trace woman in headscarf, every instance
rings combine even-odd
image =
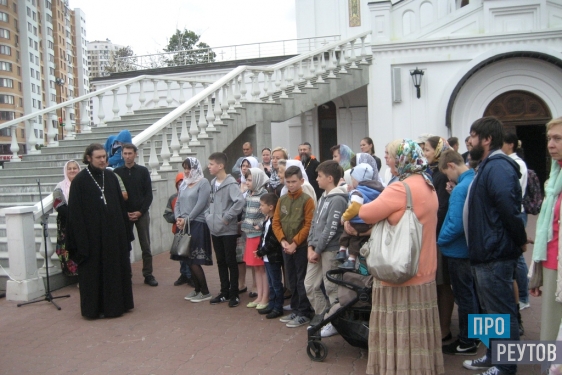
[[[436,233],[438,201],[432,181],[427,172],[428,165],[421,148],[412,140],[405,139],[399,142],[389,144],[389,153],[396,155],[395,166],[391,167],[400,180],[408,185],[411,191],[414,213],[423,226],[421,249],[417,275],[403,284],[391,284],[379,281],[374,281],[372,296],[372,309],[369,327],[369,352],[367,368],[367,374],[443,374],[444,370],[435,282],[436,268]],[[406,210],[406,191],[403,183],[395,183],[386,187],[377,199],[360,207],[359,217],[369,224],[375,224],[382,220],[388,220],[391,225],[397,225]]]
[[[254,157],[249,156],[243,159],[241,163],[240,170],[241,175],[240,180],[240,189],[244,196],[246,195],[247,187],[246,185],[245,174],[250,168],[259,168],[259,161]]]
[[[263,228],[265,217],[260,210],[260,197],[267,193],[266,185],[270,181],[264,171],[258,168],[250,168],[245,175],[246,184],[248,188],[246,198],[246,204],[243,213],[242,230],[246,235],[246,240],[244,258],[246,265],[251,267],[254,272],[257,290],[257,296],[256,300],[249,302],[247,307],[261,310],[267,308],[269,303],[269,287],[265,273],[265,267],[263,259],[254,255],[258,248]]]
[[[351,161],[355,154],[347,145],[342,144],[338,144],[338,145],[331,147],[330,150],[332,152],[333,160],[337,161],[340,165],[343,168],[344,172],[352,168],[355,165],[352,165]]]
[[[313,198],[315,207],[316,207],[317,203],[317,199],[315,191],[313,187],[308,180],[308,177],[306,173],[303,165],[300,160],[287,160],[282,163],[281,168],[283,168],[283,174],[286,169],[292,166],[298,166],[301,171],[303,176],[304,182],[302,186],[303,192]],[[280,197],[288,193],[288,189],[284,186],[281,192]]]
[[[448,210],[450,193],[447,190],[447,185],[449,181],[446,175],[439,170],[438,165],[440,157],[444,151],[450,149],[448,143],[443,137],[433,136],[428,138],[424,144],[424,153],[429,165],[438,199],[439,205],[437,213],[438,218],[436,232],[438,237]],[[438,263],[436,281],[437,286],[438,304],[443,340],[446,341],[452,338],[450,328],[452,315],[454,307],[454,296],[451,289],[448,262],[438,249],[437,258]]]
[[[57,184],[53,193],[53,207],[58,213],[56,221],[57,223],[57,236],[56,253],[58,256],[61,263],[61,268],[64,273],[69,276],[77,275],[77,264],[69,258],[69,255],[65,244],[68,209],[68,203],[69,191],[72,181],[81,169],[78,163],[74,160],[70,160],[63,166],[64,180]]]
[[[187,157],[182,164],[185,177],[179,188],[177,201],[174,209],[174,213],[178,230],[185,230],[189,220],[189,227],[184,231],[190,230],[191,234],[190,250],[187,257],[177,257],[181,260],[187,262],[191,272],[193,282],[195,286],[195,290],[188,294],[185,299],[194,302],[200,302],[208,300],[212,298],[207,285],[205,274],[201,265],[212,265],[211,242],[210,232],[206,222],[204,213],[209,208],[209,200],[211,189],[209,181],[204,178],[202,168],[198,159],[191,157]]]

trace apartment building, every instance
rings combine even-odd
[[[86,16],[80,9],[70,10],[68,0],[0,0],[0,124],[84,94],[89,90],[88,66],[85,62],[86,40]],[[75,108],[64,108],[56,113],[39,116],[34,120],[19,124],[16,130],[16,136],[20,154],[26,153],[26,141],[32,130],[36,137],[46,143],[48,126],[57,126],[58,134],[55,140],[63,138],[65,130],[74,125],[79,131],[79,107]],[[0,134],[0,155],[11,155],[12,129],[1,129]],[[68,126],[64,128],[59,126],[59,118]]]
[[[96,41],[88,42],[88,59],[89,75],[90,79],[98,77],[109,76],[109,73],[106,72],[105,68],[112,63],[113,53],[125,46],[114,44],[108,38],[104,41]]]

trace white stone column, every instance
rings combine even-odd
[[[81,102],[82,107],[80,124],[82,134],[89,133],[91,133],[90,120],[90,118],[88,114],[89,108],[89,100],[85,100]]]
[[[21,160],[18,155],[19,150],[20,150],[19,146],[17,142],[17,133],[16,135],[17,129],[17,125],[13,125],[10,127],[11,131],[11,142],[10,151],[12,152],[12,156],[10,160],[12,162],[21,162]]]
[[[9,268],[8,272],[13,280],[8,280],[6,285],[7,289],[6,296],[7,300],[16,301],[29,301],[40,297],[45,294],[45,289],[42,277],[38,273],[37,266],[35,236],[29,234],[34,232],[34,215],[32,206],[22,206],[18,207],[12,207],[4,209],[5,216],[8,248]]]

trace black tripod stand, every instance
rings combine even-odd
[[[44,250],[45,264],[45,268],[47,284],[47,289],[43,299],[17,304],[17,308],[21,306],[35,303],[45,301],[52,303],[57,309],[57,310],[61,310],[61,307],[56,304],[53,300],[60,298],[69,298],[71,295],[67,295],[55,297],[52,296],[50,288],[49,272],[48,261],[48,252],[47,241],[49,240],[48,235],[48,215],[45,213],[42,198],[42,193],[41,191],[40,178],[35,181],[37,181],[41,203],[42,215],[41,223],[43,230],[43,234],[45,246]]]

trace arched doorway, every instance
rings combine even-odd
[[[332,160],[332,153],[330,152],[330,148],[338,144],[337,135],[337,115],[335,103],[331,101],[318,106],[318,127],[320,160]]]
[[[546,129],[545,124],[552,118],[549,108],[541,98],[530,92],[519,90],[515,90],[506,92],[496,97],[487,107],[483,116],[494,116],[501,120],[504,125],[506,132],[515,132],[522,143],[522,146],[525,152],[524,159],[529,169],[533,169],[537,173],[542,185],[545,181],[549,173],[550,159],[547,151],[546,134]]]

